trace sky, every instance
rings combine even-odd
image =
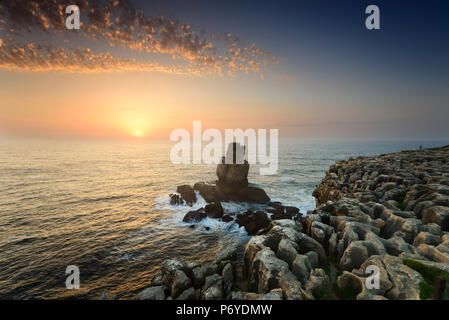
[[[203,128],[278,129],[280,137],[305,138],[444,140],[449,139],[449,1],[389,1],[371,0],[323,1],[319,0],[277,1],[231,1],[161,0],[157,1],[85,0],[62,1],[57,0],[23,1],[1,0],[0,5],[0,136],[41,137],[137,138],[168,139],[171,131],[178,128],[192,129],[192,121],[201,119]],[[81,30],[68,30],[65,26],[65,6],[75,4],[81,8]],[[373,4],[380,8],[380,30],[368,30],[365,26],[365,7]]]

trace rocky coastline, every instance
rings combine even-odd
[[[183,220],[193,224],[207,217],[235,222],[244,228],[251,237],[244,250],[243,257],[238,257],[236,248],[230,247],[220,253],[214,262],[203,264],[172,259],[163,261],[160,274],[156,275],[148,287],[135,297],[141,300],[200,300],[268,300],[355,299],[360,300],[439,299],[448,297],[449,267],[449,146],[439,148],[409,151],[338,161],[330,167],[322,181],[313,192],[317,208],[302,215],[298,208],[285,206],[278,202],[271,202],[265,191],[248,183],[247,177],[249,166],[246,161],[219,164],[217,168],[218,181],[212,182],[198,182],[192,186],[186,185],[177,188],[177,194],[170,194],[171,205],[191,204],[197,201],[195,190],[209,203],[204,208],[188,212]],[[254,212],[250,210],[233,216],[225,212],[220,204],[224,201],[242,201],[264,204],[267,209]],[[377,285],[370,285],[373,267],[378,271]]]

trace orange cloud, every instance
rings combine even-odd
[[[142,63],[135,60],[122,60],[109,54],[95,54],[79,48],[75,49],[39,47],[30,48],[29,45],[18,45],[14,42],[7,42],[7,48],[11,43],[12,47],[0,50],[1,67],[9,69],[33,70],[55,70],[78,71],[94,70],[101,71],[146,70],[203,75],[212,74],[221,75],[228,74],[233,76],[238,72],[258,74],[263,79],[263,70],[272,64],[277,64],[278,60],[273,56],[252,43],[241,41],[236,35],[228,34],[219,36],[208,33],[174,19],[163,17],[149,17],[125,0],[77,0],[70,3],[78,5],[81,11],[82,23],[79,35],[107,43],[112,46],[122,46],[134,51],[164,54],[174,60],[172,65],[162,65],[155,62]],[[67,3],[61,0],[17,1],[5,0],[0,7],[0,17],[13,40],[17,34],[17,30],[24,29],[29,31],[42,30],[49,35],[66,33],[64,9]]]
[[[29,71],[54,71],[77,72],[87,73],[98,72],[127,71],[162,72],[175,74],[194,75],[202,75],[211,71],[206,68],[198,69],[189,67],[172,65],[163,65],[156,62],[139,62],[135,59],[128,60],[116,58],[109,53],[94,53],[88,48],[79,48],[68,50],[61,48],[56,48],[46,45],[26,44],[28,45],[17,44],[7,41],[6,44],[0,47],[0,68],[12,70]]]

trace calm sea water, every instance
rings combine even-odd
[[[244,230],[234,225],[207,219],[192,229],[182,222],[183,215],[192,208],[184,206],[173,207],[169,205],[168,193],[172,192],[181,184],[215,180],[215,166],[201,165],[173,165],[169,160],[170,143],[157,142],[116,142],[36,141],[2,141],[0,145],[0,299],[97,298],[105,289],[121,298],[133,298],[135,294],[147,286],[164,259],[175,257],[187,260],[212,261],[219,250],[232,243],[245,244],[248,238]],[[303,213],[314,208],[313,190],[323,177],[329,165],[338,160],[360,155],[372,155],[416,148],[442,146],[449,142],[291,142],[285,141],[280,144],[278,174],[274,176],[259,176],[257,166],[250,167],[249,181],[264,188],[271,198],[300,208]],[[77,265],[81,271],[81,288],[77,290],[66,290],[66,265]],[[227,203],[224,208],[231,213],[247,210],[247,204]],[[200,199],[194,209],[204,205],[204,200]]]

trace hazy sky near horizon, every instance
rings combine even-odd
[[[1,0],[0,12],[0,135],[13,136],[114,137],[133,137],[138,131],[142,137],[168,139],[170,131],[177,128],[191,129],[193,120],[201,120],[204,128],[278,128],[281,137],[381,139],[432,139],[445,140],[449,137],[449,3],[445,1],[377,1],[311,1],[210,1],[182,0],[136,1],[98,1],[88,0],[58,1],[61,7],[53,7],[50,0],[20,2]],[[81,9],[82,30],[66,30],[63,9],[66,4],[78,4]],[[371,4],[379,5],[381,30],[366,30],[365,25],[365,8]]]

